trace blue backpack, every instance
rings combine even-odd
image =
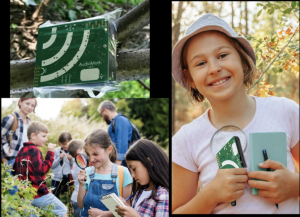
[[[132,126],[132,136],[130,141],[130,145],[135,141],[140,139],[141,138],[139,133],[136,127],[133,123],[130,122]],[[115,122],[118,116],[123,116],[125,117],[130,121],[125,115],[119,115],[113,120],[112,127],[112,132],[115,132]]]

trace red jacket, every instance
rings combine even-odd
[[[14,163],[13,168],[12,174],[15,175],[20,174],[23,176],[18,176],[19,180],[26,180],[27,176],[26,172],[28,171],[28,180],[31,181],[33,187],[37,189],[37,194],[34,199],[38,198],[49,193],[49,191],[46,185],[45,175],[51,167],[54,160],[54,152],[47,152],[44,162],[41,151],[31,142],[26,142],[23,147],[18,153]],[[21,161],[24,159],[30,161]]]

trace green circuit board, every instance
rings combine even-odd
[[[239,154],[235,139],[233,136],[225,145],[216,155],[217,161],[218,161],[218,165],[220,169],[233,168],[243,168],[240,159],[240,154]]]
[[[104,82],[113,79],[114,74],[108,72],[109,62],[109,27],[107,19],[95,19],[93,20],[84,20],[76,22],[72,22],[56,25],[46,26],[38,28],[38,35],[37,50],[34,77],[34,87],[38,87],[53,86],[75,84]]]

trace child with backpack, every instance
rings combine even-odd
[[[70,179],[71,167],[75,161],[72,157],[67,150],[69,141],[73,139],[70,133],[66,131],[60,133],[59,137],[58,142],[61,147],[56,147],[55,152],[54,161],[52,167],[52,173],[54,174],[54,178],[52,178],[52,181],[51,186],[55,188],[53,192],[56,197],[59,198],[60,193],[65,193],[63,192],[68,191],[68,187],[66,184]]]
[[[146,139],[140,139],[131,145],[125,156],[126,161],[131,173],[133,180],[132,195],[134,196],[130,201],[131,206],[122,207],[118,205],[116,211],[120,216],[130,216],[155,217],[153,216],[165,217],[169,217],[169,161],[168,157],[162,149],[158,145],[151,141]],[[125,197],[120,199],[126,204]]]
[[[116,148],[112,142],[108,133],[101,129],[95,129],[85,139],[83,148],[92,166],[80,171],[77,175],[77,178],[79,182],[79,189],[77,199],[78,206],[84,210],[80,212],[82,217],[104,215],[102,216],[113,215],[99,199],[104,195],[114,193],[118,196],[129,197],[132,187],[132,179],[127,168],[114,163],[117,158],[117,153]],[[121,183],[123,179],[123,184]]]

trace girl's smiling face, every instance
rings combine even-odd
[[[198,34],[191,39],[186,49],[187,49],[186,59],[192,80],[189,79],[190,84],[193,88],[197,88],[199,92],[209,100],[224,100],[229,98],[239,91],[245,91],[243,67],[241,61],[241,59],[237,51],[227,38],[220,33],[209,31]],[[187,76],[188,72],[185,68],[184,72]]]
[[[108,149],[106,150],[103,148],[95,146],[87,145],[85,149],[89,162],[91,162],[96,168],[101,166],[106,163],[109,159],[109,155],[113,148],[112,146],[108,147]]]

